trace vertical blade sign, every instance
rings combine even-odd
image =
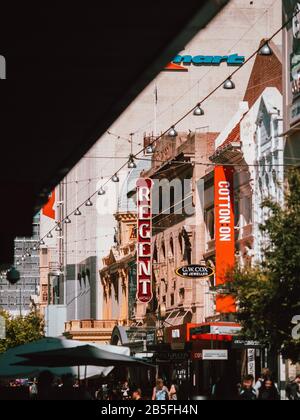
[[[233,184],[234,180],[234,170],[232,167],[220,166],[215,167],[215,208],[216,230],[216,286],[220,286],[225,284],[227,280],[227,273],[234,268],[235,262],[235,243],[234,220],[234,188]],[[234,297],[221,294],[217,296],[217,312],[222,313],[232,313],[236,312],[236,307]]]
[[[147,304],[153,299],[152,285],[152,252],[151,248],[152,240],[152,193],[153,181],[150,179],[144,179],[142,178],[137,181],[137,209],[138,213],[137,230],[137,299],[139,302]]]

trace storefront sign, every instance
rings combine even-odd
[[[146,337],[147,346],[152,346],[156,344],[156,332],[154,331],[150,331],[152,332],[147,332]]]
[[[175,329],[173,330],[172,331],[172,338],[175,339],[179,339],[180,337],[180,329]]]
[[[137,181],[137,210],[138,214],[137,231],[137,299],[139,302],[147,304],[153,299],[152,285],[152,251],[151,247],[152,241],[152,193],[153,181],[150,179],[144,179],[142,178]]]
[[[194,335],[208,334],[215,335],[239,335],[242,329],[241,325],[235,324],[237,325],[221,325],[223,324],[217,325],[207,324],[205,325],[199,326],[191,329],[191,334]]]
[[[227,280],[227,273],[234,268],[235,262],[235,243],[234,220],[234,170],[232,167],[224,166],[217,166],[215,169],[215,195],[216,239],[216,286],[224,285]],[[222,295],[217,295],[217,312],[222,313],[231,313],[236,312],[236,307],[234,299],[230,296]]]
[[[181,277],[186,278],[203,278],[213,276],[215,273],[213,269],[209,267],[198,265],[188,265],[190,266],[185,266],[180,268],[176,270],[176,274]]]
[[[223,63],[227,63],[228,66],[239,66],[243,65],[245,61],[245,57],[237,54],[230,55],[225,55],[227,56],[219,55],[194,55],[196,56],[188,55],[180,55],[176,56],[172,62],[166,66],[165,70],[172,71],[188,71],[187,67],[192,65],[197,66],[219,66]]]
[[[256,372],[255,365],[255,349],[248,349],[247,353],[248,359],[248,375],[253,375],[254,379],[255,377]]]
[[[211,334],[230,335],[237,335],[241,333],[242,327],[240,326],[211,326]]]
[[[203,359],[203,355],[202,351],[192,351],[192,352],[191,356],[192,360],[201,360]]]
[[[0,339],[2,340],[6,339],[6,322],[4,317],[2,316],[0,316]]]
[[[228,350],[203,350],[203,360],[214,361],[224,361],[228,360]]]
[[[233,340],[232,347],[234,349],[261,349],[262,346],[261,345],[258,341],[244,340],[238,339],[240,338],[235,337]]]
[[[186,352],[182,351],[180,352],[173,351],[169,352],[157,353],[157,359],[164,361],[177,362],[181,362],[186,361],[190,359],[190,354]]]

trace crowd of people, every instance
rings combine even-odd
[[[187,399],[182,387],[175,381],[168,388],[163,379],[158,378],[152,391],[143,392],[141,387],[131,384],[127,380],[120,382],[98,382],[78,381],[71,375],[66,375],[59,379],[55,379],[51,372],[46,371],[41,373],[38,379],[34,378],[30,380],[19,380],[11,381],[8,386],[4,386],[0,387],[0,400],[28,399],[35,400],[100,400],[107,401],[111,400],[120,401],[133,400],[174,401]],[[246,375],[241,383],[232,387],[228,378],[219,379],[212,388],[209,396],[203,399],[220,400],[232,400],[253,401],[257,400],[274,401],[281,399],[278,387],[272,376],[270,370],[264,368],[260,378],[255,382],[254,376]],[[300,400],[300,374],[297,377],[289,382],[286,388],[286,399],[291,400]]]

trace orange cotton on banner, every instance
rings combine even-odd
[[[216,245],[216,287],[225,284],[227,279],[227,273],[235,266],[235,244],[234,221],[234,193],[233,180],[234,170],[232,167],[224,166],[217,166],[215,169],[215,215],[216,237],[215,241]],[[236,305],[233,296],[217,295],[217,312],[222,313],[232,313],[236,312]]]

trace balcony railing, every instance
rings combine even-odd
[[[111,330],[116,326],[126,326],[127,322],[126,321],[110,320],[78,320],[73,321],[70,321],[65,323],[65,331],[67,332],[85,330],[102,330],[106,329]]]

